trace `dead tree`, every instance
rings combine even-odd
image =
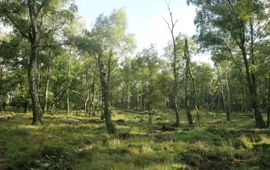
[[[185,92],[185,101],[186,113],[189,125],[191,125],[193,124],[193,120],[192,115],[190,110],[189,101],[190,95],[189,97],[188,90],[188,80],[192,81],[191,82],[192,94],[194,98],[194,110],[197,122],[199,123],[200,121],[200,117],[198,111],[197,92],[195,79],[193,75],[191,70],[190,59],[189,49],[188,45],[188,41],[185,37],[184,53],[184,57],[183,57],[186,61],[186,70],[185,77],[186,75]]]
[[[174,80],[173,93],[174,94],[175,94],[173,103],[176,119],[176,121],[175,125],[178,126],[180,125],[179,111],[178,104],[178,95],[179,91],[178,86],[178,82],[177,63],[178,59],[176,45],[176,39],[174,33],[175,25],[177,24],[177,20],[174,20],[173,17],[172,13],[168,4],[168,9],[170,17],[170,21],[167,21],[164,17],[164,20],[166,23],[170,32],[173,44],[173,60],[172,64]]]

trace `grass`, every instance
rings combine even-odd
[[[261,130],[254,128],[252,120],[246,116],[242,116],[236,113],[232,115],[233,120],[230,122],[225,122],[225,115],[220,113],[203,113],[202,118],[202,125],[189,127],[185,121],[181,121],[181,127],[175,130],[166,130],[162,129],[163,124],[169,125],[174,120],[174,114],[167,113],[160,113],[153,117],[152,123],[148,123],[149,116],[129,113],[124,113],[116,111],[113,116],[114,123],[116,124],[118,132],[116,135],[107,135],[104,124],[98,117],[68,116],[59,114],[57,115],[45,115],[43,119],[45,123],[41,126],[31,126],[31,114],[13,113],[0,113],[0,154],[0,169],[49,169],[108,170],[145,169],[143,170],[200,169],[266,169],[270,169],[270,129]],[[181,119],[186,119],[183,115]]]

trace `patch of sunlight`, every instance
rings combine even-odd
[[[113,139],[108,141],[108,146],[113,149],[115,149],[123,145],[123,142],[119,139]]]
[[[270,138],[266,135],[260,135],[261,140],[260,143],[270,144]]]
[[[247,149],[252,149],[253,148],[253,144],[249,138],[247,136],[243,135],[241,136],[239,137],[241,138],[239,138],[242,143],[243,147]]]
[[[41,126],[37,126],[25,124],[26,125],[18,125],[18,129],[22,129],[35,130],[39,130],[45,128],[45,126],[39,125]]]

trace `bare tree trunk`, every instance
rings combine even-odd
[[[140,104],[141,105],[140,110],[143,110],[143,97],[144,96],[140,95],[141,99]]]
[[[107,65],[107,69],[108,67],[107,72],[107,79],[108,93],[109,105],[113,106],[112,105],[111,95],[110,88],[111,73],[112,71],[112,64],[113,50],[110,50],[109,53],[109,59]]]
[[[98,57],[98,63],[100,75],[100,79],[101,85],[102,94],[103,108],[102,106],[103,112],[103,116],[105,120],[105,123],[108,133],[115,133],[115,128],[112,122],[111,116],[111,112],[109,104],[109,94],[108,85],[106,81],[106,75],[104,67],[103,57],[102,54],[99,54]]]
[[[85,116],[87,116],[89,113],[89,106],[88,105],[90,97],[90,91],[89,87],[90,89],[89,84],[89,77],[88,68],[86,68],[85,75],[86,75],[85,78],[86,85],[87,91],[87,96],[84,103]]]
[[[189,105],[188,88],[188,72],[186,69],[186,73],[185,88],[185,103],[186,113],[188,121],[188,124],[191,125],[193,124],[191,113]]]
[[[138,105],[139,101],[139,95],[137,94],[138,92],[136,94],[136,99],[135,110],[138,110],[138,107],[139,103]]]
[[[180,126],[179,110],[178,105],[178,82],[177,65],[176,67],[177,61],[177,52],[175,38],[174,33],[174,29],[177,22],[177,20],[175,21],[173,20],[173,16],[169,6],[168,4],[168,9],[170,16],[170,23],[165,19],[164,19],[168,27],[171,34],[171,36],[173,43],[173,64],[172,62],[173,69],[174,83],[173,94],[175,95],[174,98],[174,109],[176,118],[176,122],[175,123],[176,127]]]
[[[36,77],[38,75],[37,64],[37,60],[39,49],[38,50],[39,42],[39,35],[37,25],[37,19],[35,15],[36,13],[35,2],[31,1],[28,1],[29,13],[31,24],[31,29],[29,37],[31,48],[30,58],[28,66],[28,73],[29,85],[32,103],[33,113],[33,119],[32,124],[34,125],[41,124],[42,122],[41,117],[42,119],[42,111],[38,94],[37,82]]]
[[[3,81],[2,83],[3,79],[3,68],[0,64],[0,93],[3,89]],[[4,101],[2,100],[0,100],[0,110],[2,113],[3,109],[3,105]],[[1,93],[0,95],[2,95]]]
[[[130,110],[130,96],[131,98],[130,93],[130,87],[128,84],[127,91],[127,98],[126,105],[127,103],[126,109],[129,110]]]
[[[244,112],[246,111],[246,107],[247,103],[246,98],[245,88],[243,84],[244,84],[242,80],[241,79],[242,83],[241,81],[241,87],[242,101],[241,111]]]
[[[87,97],[84,103],[85,116],[87,116],[89,113],[89,109],[88,105],[90,96],[90,93],[88,89],[87,92]]]
[[[194,103],[194,110],[196,118],[196,121],[200,124],[201,119],[198,108],[198,99],[197,88],[195,80],[191,71],[190,69],[190,74],[192,82],[192,86],[194,99],[195,100]],[[191,118],[192,120],[192,117]]]
[[[257,99],[257,95],[256,80],[255,82],[256,78],[254,71],[250,72],[250,68],[249,63],[248,61],[246,52],[245,47],[242,47],[241,50],[245,65],[246,73],[246,78],[248,83],[249,93],[250,91],[250,96],[249,98],[251,102],[254,113],[256,127],[260,128],[264,128],[266,127],[262,116],[258,109]]]
[[[231,112],[230,114],[231,110],[230,105],[230,92],[229,81],[228,77],[227,64],[225,67],[225,72],[226,86],[227,98],[227,102],[225,103],[226,113],[227,121],[230,121],[231,120],[230,116]]]
[[[91,113],[92,114],[90,115],[95,116],[95,90],[96,76],[96,68],[94,71],[93,79],[91,87],[91,95],[92,93],[91,99],[91,103],[90,105],[91,109],[90,107]]]
[[[67,89],[66,92],[67,96],[66,97],[66,112],[68,116],[70,112],[70,106],[69,93],[69,89]]]
[[[223,105],[224,112],[226,112],[226,99],[224,94],[224,90],[222,82],[222,78],[221,77],[219,67],[217,63],[215,63],[215,66],[217,70],[217,80],[219,83],[220,88],[219,86],[220,92],[222,97]]]
[[[31,98],[32,102],[33,115],[33,119],[32,124],[34,125],[41,124],[42,122],[41,117],[42,119],[42,111],[38,94],[37,84],[36,80],[37,70],[37,50],[38,50],[35,43],[34,42],[31,46],[31,52],[30,61],[28,67],[28,77],[29,81]]]
[[[186,60],[186,73],[185,77],[186,75],[185,92],[185,101],[186,113],[189,125],[192,125],[193,123],[193,121],[189,105],[188,87],[188,79],[190,78],[192,82],[193,93],[195,93],[192,95],[195,95],[195,104],[195,112],[197,112],[197,95],[194,94],[196,93],[196,90],[194,90],[195,86],[195,84],[193,76],[191,72],[190,63],[190,58],[188,48],[188,43],[186,38],[185,40],[184,57]]]
[[[267,127],[269,127],[270,125],[270,73],[269,71],[268,80],[268,99],[267,97],[268,101],[268,106],[267,121]]]
[[[66,90],[66,112],[68,116],[70,112],[70,71],[71,57],[69,56],[68,66],[68,70],[67,74],[68,80]]]
[[[266,126],[262,116],[258,108],[257,97],[257,91],[256,76],[254,70],[250,68],[254,66],[255,66],[254,53],[254,31],[253,22],[251,18],[249,23],[250,33],[250,41],[249,50],[250,48],[249,55],[249,60],[247,56],[246,41],[245,28],[243,23],[240,28],[242,32],[239,37],[241,38],[237,39],[235,36],[233,37],[236,41],[241,51],[242,57],[244,61],[245,68],[246,74],[246,79],[247,81],[250,94],[249,99],[251,103],[253,109],[255,120],[255,124],[257,128],[265,128]]]
[[[45,91],[45,95],[44,108],[43,109],[44,113],[47,113],[48,109],[48,103],[49,89],[49,84],[50,80],[49,79],[50,71],[50,67],[48,64],[47,69],[47,77]]]

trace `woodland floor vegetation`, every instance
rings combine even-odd
[[[140,1],[135,11],[140,11],[137,27],[143,32],[147,25],[154,25],[155,29],[151,29],[155,36],[144,37],[153,39],[153,44],[135,43],[140,39],[136,32],[130,34],[129,21],[130,11],[126,8],[112,9],[110,13],[102,6],[94,5],[93,1],[89,2],[86,13],[92,17],[91,6],[104,12],[99,15],[87,25],[84,20],[77,5],[82,5],[78,0],[0,0],[0,170],[74,170],[100,170],[165,169],[189,170],[198,169],[241,170],[270,169],[270,20],[270,0],[186,0],[187,5],[194,9],[194,33],[179,32],[177,26],[189,28],[182,19],[186,17],[176,15],[186,4],[180,6],[167,4],[167,13],[160,17],[168,34],[160,33],[161,24],[152,24],[150,19],[141,12],[152,12],[152,5],[157,5],[158,1]],[[162,47],[154,42],[158,39],[162,40]],[[143,19],[148,22],[145,26]],[[161,34],[168,38],[162,38]]]
[[[69,116],[62,114],[46,115],[43,117],[44,123],[42,126],[31,126],[31,114],[27,114],[7,112],[1,113],[0,120],[0,133],[1,137],[0,142],[0,169],[102,169],[106,170],[111,169],[222,169],[265,169],[270,168],[269,158],[270,144],[270,129],[256,129],[253,122],[249,117],[253,114],[242,113],[232,114],[235,118],[230,122],[224,121],[225,113],[214,113],[208,112],[202,114],[202,122],[201,126],[188,126],[188,122],[181,122],[181,128],[174,128],[170,124],[174,118],[174,114],[163,111],[153,116],[152,123],[149,123],[149,116],[145,114],[136,114],[115,110],[112,118],[117,128],[117,133],[113,135],[108,135],[103,122],[99,117],[88,117],[73,114]]]

